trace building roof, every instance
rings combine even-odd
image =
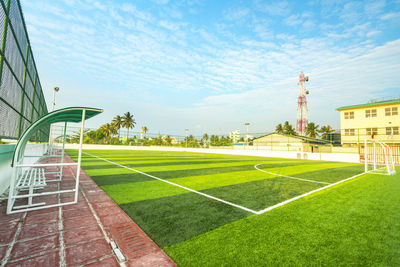
[[[331,143],[329,141],[320,139],[303,136],[295,135],[282,134],[273,132],[253,139],[253,141],[267,136],[275,134],[278,135],[289,137],[297,139],[299,139],[304,142],[316,144],[327,144]]]
[[[348,109],[359,108],[371,106],[378,106],[382,105],[393,104],[400,103],[400,98],[396,99],[395,99],[380,101],[363,104],[353,105],[349,106],[345,106],[337,108],[338,111]]]

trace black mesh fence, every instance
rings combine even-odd
[[[1,0],[0,3],[0,94],[0,138],[14,139],[18,139],[27,128],[35,121],[44,115],[48,113],[47,107],[41,87],[24,20],[19,0]],[[45,129],[34,138],[37,140],[46,140],[49,132]]]

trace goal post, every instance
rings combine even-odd
[[[369,172],[374,173],[386,175],[393,175],[396,173],[392,151],[389,145],[375,139],[365,139],[364,146],[364,154],[365,172]]]

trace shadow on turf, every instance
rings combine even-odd
[[[156,199],[147,200],[125,204],[121,204],[120,206],[148,235],[161,247],[177,244],[183,241],[221,226],[251,215],[251,213],[193,193],[183,194]]]
[[[124,161],[120,161],[121,163],[117,161],[114,162],[124,166],[133,168],[138,167],[150,167],[163,166],[184,165],[206,164],[230,163],[245,162],[247,161],[252,162],[257,162],[254,160],[231,160],[209,161],[205,161],[201,160],[203,161],[184,161],[164,162],[142,163],[126,163],[125,165]],[[102,163],[104,164],[94,165],[88,165],[83,167],[88,170],[93,169],[100,169],[104,167],[105,166],[112,165],[114,164],[108,163],[106,164]]]

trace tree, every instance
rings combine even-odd
[[[331,126],[329,125],[325,125],[327,126],[322,126],[320,130],[319,129],[320,134],[321,132],[322,134],[321,138],[326,140],[328,139],[328,135],[333,131]]]
[[[118,130],[118,140],[120,137],[120,130],[122,126],[123,120],[123,119],[120,115],[116,115],[118,116],[115,116],[111,123],[113,127],[117,130]]]
[[[286,134],[291,135],[295,135],[296,133],[292,125],[287,121],[285,121],[283,128],[283,133]]]
[[[275,133],[282,134],[284,131],[282,124],[279,124],[276,126]]]
[[[307,127],[306,130],[306,135],[308,135],[310,137],[315,138],[319,135],[318,132],[319,125],[315,125],[315,123],[311,122],[310,122]]]
[[[116,133],[116,129],[112,127],[113,126],[109,123],[107,123],[101,126],[101,130],[104,135],[105,139],[110,140],[108,139],[112,136],[111,135]]]
[[[127,112],[123,115],[122,120],[123,118],[122,125],[122,126],[127,129],[127,140],[128,142],[129,134],[129,130],[130,128],[134,128],[136,123],[133,117],[134,116],[129,113],[131,112]]]
[[[209,137],[207,133],[204,133],[202,138],[206,144],[207,140],[208,142]]]

